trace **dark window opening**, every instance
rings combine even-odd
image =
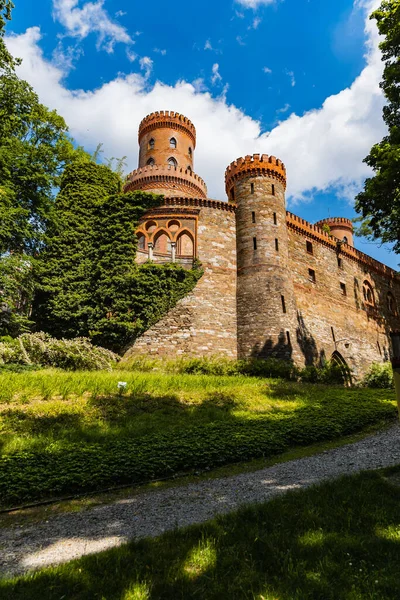
[[[338,256],[337,259],[338,267],[341,269],[343,269],[343,262],[342,258]]]
[[[273,183],[271,189],[272,195],[276,196],[275,195],[275,186]]]
[[[192,154],[192,150],[191,147],[189,147],[188,152],[188,153],[191,158]]]
[[[331,327],[332,338],[335,343],[336,341],[335,336],[334,329],[335,328]]]
[[[306,241],[306,248],[308,253],[312,255],[313,255],[313,245],[310,241]]]
[[[172,137],[170,140],[170,148],[177,148],[177,142],[176,138]]]
[[[273,220],[275,225],[277,225],[277,214],[275,213],[273,213]]]
[[[291,345],[291,341],[290,332],[288,331],[286,332],[287,342],[290,347]]]
[[[171,157],[170,157],[167,162],[168,165],[174,168],[177,168],[178,164],[175,158]]]
[[[252,213],[252,223],[256,223],[256,216],[254,210]]]
[[[279,240],[277,239],[275,239],[275,250],[278,251],[279,251]]]
[[[348,243],[348,239],[345,235],[343,238],[343,242],[347,244]]]
[[[251,194],[254,194],[254,183],[251,183]]]
[[[347,296],[346,284],[341,282],[340,285],[341,291],[344,296]]]
[[[309,269],[308,272],[309,276],[309,280],[314,283],[316,282],[316,277],[315,270],[311,269]]]
[[[257,250],[257,239],[255,236],[253,239],[253,246],[254,250]]]
[[[154,149],[155,145],[155,141],[152,137],[152,139],[150,139],[149,144],[149,149]]]
[[[154,158],[149,158],[146,164],[149,166],[153,166],[155,165],[155,161]]]
[[[281,297],[282,307],[283,313],[286,313],[287,312],[286,307],[285,298],[282,294]]]
[[[382,356],[382,352],[381,347],[379,341],[377,341],[377,345],[378,349],[380,355]]]
[[[230,195],[231,195],[231,199],[234,203],[235,199],[235,193],[234,189],[232,189]]]

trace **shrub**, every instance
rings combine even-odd
[[[362,381],[362,386],[371,388],[386,389],[390,389],[394,388],[393,370],[392,369],[391,364],[388,362],[383,364],[381,363],[376,363],[372,364],[369,370],[365,376]]]
[[[93,346],[89,340],[84,338],[78,338],[70,340],[52,338],[47,334],[41,332],[33,334],[23,334],[15,340],[0,342],[0,365],[9,365],[30,366],[39,365],[43,367],[55,367],[67,370],[110,370],[113,363],[117,361],[118,357],[110,351],[99,347]]]
[[[347,379],[346,375],[341,367],[332,361],[330,362],[326,362],[323,366],[319,367],[311,365],[306,367],[300,371],[299,375],[301,382],[330,384],[332,385],[336,384],[343,385]],[[350,373],[348,375],[350,378]]]
[[[256,359],[242,360],[238,361],[238,373],[259,377],[274,378],[279,378],[289,380],[295,380],[298,378],[299,372],[298,368],[290,361],[274,358],[270,358],[266,359]]]

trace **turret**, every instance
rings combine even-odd
[[[134,171],[128,176],[125,191],[129,191],[138,189],[170,196],[207,198],[207,188],[204,182],[193,170],[196,141],[196,131],[192,122],[186,117],[178,113],[166,111],[152,113],[143,119],[139,127],[138,139],[140,148],[138,169]]]
[[[331,217],[320,221],[316,223],[316,226],[322,229],[326,226],[329,227],[330,233],[331,235],[353,247],[354,246],[353,233],[353,226],[352,221],[346,218],[338,217]]]
[[[292,280],[289,271],[288,238],[285,201],[286,171],[284,164],[277,158],[256,154],[237,159],[227,168],[225,176],[227,194],[230,201],[237,204],[236,218],[237,224],[237,271],[238,353],[241,358],[274,356],[282,358],[291,358],[293,351],[292,344],[296,338],[296,311]]]

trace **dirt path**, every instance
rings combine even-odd
[[[119,545],[133,538],[157,536],[168,530],[206,521],[218,515],[230,512],[245,504],[264,502],[289,490],[305,488],[313,484],[345,474],[353,474],[361,471],[400,464],[400,425],[396,424],[387,430],[368,437],[358,442],[309,457],[280,464],[254,472],[141,494],[82,512],[57,515],[40,524],[0,529],[0,575],[9,575],[60,563]]]

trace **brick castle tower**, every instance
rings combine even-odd
[[[225,176],[227,194],[230,201],[236,203],[237,265],[237,291],[238,357],[260,356],[258,357],[275,356],[282,358],[290,358],[293,352],[290,331],[295,331],[296,312],[292,279],[289,267],[288,233],[286,222],[285,192],[286,186],[286,172],[284,164],[277,158],[256,154],[237,159],[227,168]]]
[[[196,129],[190,120],[181,114],[169,110],[152,113],[143,119],[139,127],[139,162],[138,169],[134,171],[128,176],[125,191],[141,190],[163,194],[170,197],[207,198],[207,188],[205,182],[193,172],[194,154],[196,143]]]

